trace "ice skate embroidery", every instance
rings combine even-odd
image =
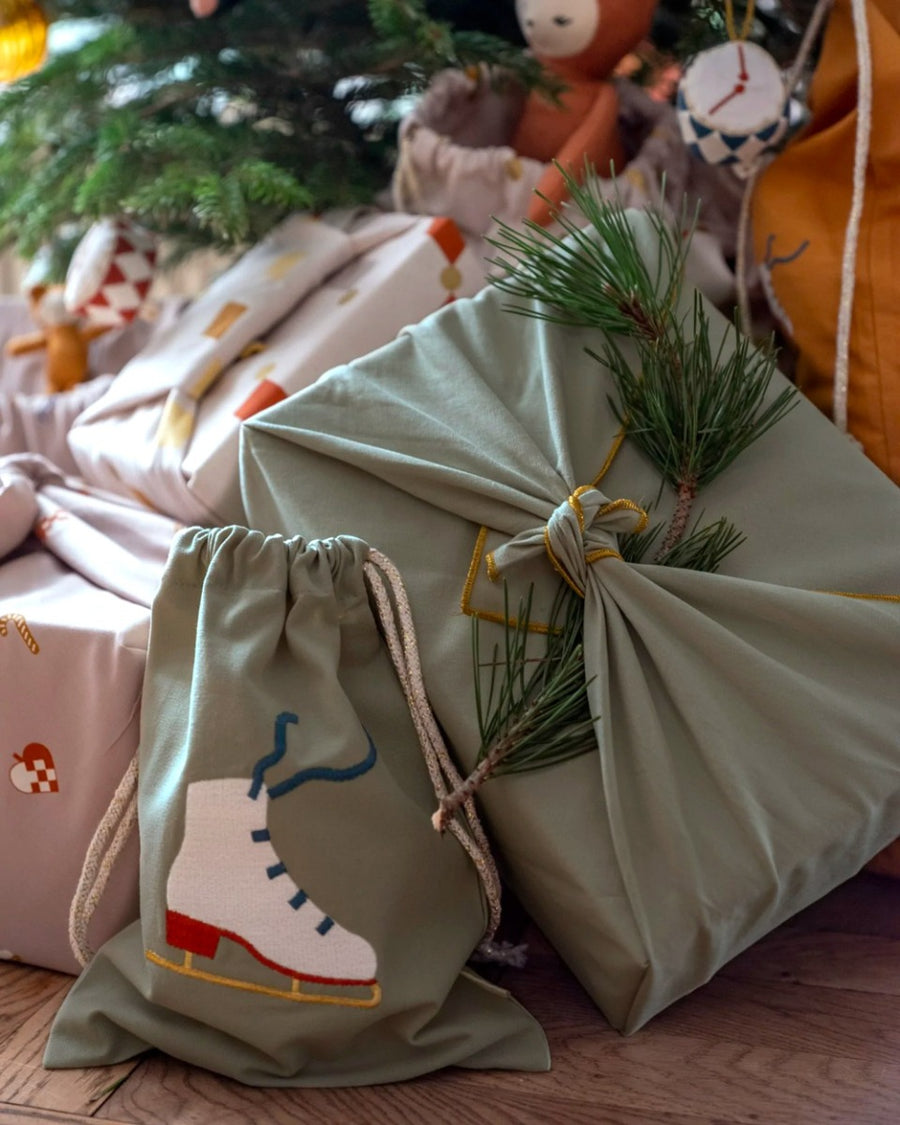
[[[259,760],[250,778],[217,779],[190,783],[187,788],[184,837],[166,883],[166,942],[185,954],[180,964],[147,949],[146,958],[161,967],[208,982],[289,1000],[368,1008],[379,1005],[382,993],[376,979],[377,957],[371,945],[320,909],[293,878],[274,848],[266,822],[264,794],[272,801],[310,781],[351,781],[374,767],[378,752],[367,733],[368,752],[362,760],[346,768],[310,767],[272,786],[265,786],[265,773],[285,756],[287,726],[299,720],[287,711],[276,718],[273,752]],[[256,961],[291,980],[289,986],[269,987],[199,968],[193,958],[215,959],[222,938],[242,946]],[[211,880],[211,871],[221,871],[227,879]]]

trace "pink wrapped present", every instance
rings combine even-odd
[[[120,808],[104,827],[110,837],[129,814],[129,767],[137,749],[141,692],[149,628],[150,608],[176,524],[139,507],[80,486],[38,456],[0,458],[0,554],[8,553],[0,568],[0,703],[3,717],[0,780],[0,958],[21,960],[66,972],[79,972],[81,958],[137,916],[137,844],[134,835],[108,874],[101,863],[81,881],[84,860],[113,797],[120,789]],[[101,900],[88,930],[73,933],[77,954],[70,941],[69,912],[77,892],[83,900]]]

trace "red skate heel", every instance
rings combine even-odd
[[[188,953],[210,958],[214,957],[217,950],[221,934],[216,928],[173,910],[166,910],[166,939],[167,943]]]

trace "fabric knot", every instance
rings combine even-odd
[[[532,556],[540,550],[544,551],[556,571],[579,596],[584,597],[588,568],[594,563],[606,558],[622,558],[618,548],[619,534],[638,533],[646,528],[648,520],[646,512],[633,501],[626,499],[610,500],[594,486],[587,485],[578,488],[554,510],[544,528],[521,533],[489,555],[487,561],[490,577],[495,580],[502,571],[519,559]]]

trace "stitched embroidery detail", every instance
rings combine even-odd
[[[320,908],[294,878],[277,851],[268,826],[260,824],[269,803],[309,783],[352,781],[371,770],[378,760],[375,744],[365,731],[367,750],[362,758],[346,767],[309,766],[274,784],[266,785],[266,774],[286,755],[288,728],[298,723],[298,715],[283,711],[275,720],[272,751],[258,760],[250,778],[211,779],[187,785],[183,839],[168,875],[165,908],[166,942],[184,955],[181,963],[148,949],[145,956],[155,965],[198,980],[280,999],[362,1008],[378,1006],[381,996],[375,951],[365,939],[341,926],[332,915]],[[222,939],[243,948],[256,962],[290,981],[280,988],[199,968],[193,960],[197,957],[215,959]],[[230,888],[241,887],[237,896]]]

